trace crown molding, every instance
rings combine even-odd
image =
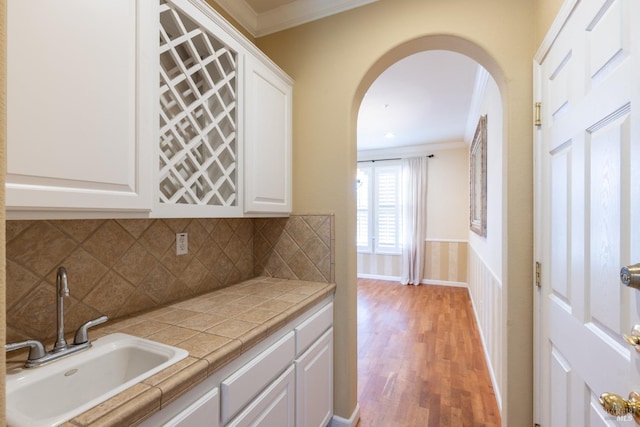
[[[466,123],[464,140],[469,146],[474,135],[481,112],[482,105],[489,77],[488,71],[481,66],[478,65],[473,93],[467,118],[467,123]]]
[[[296,0],[266,12],[258,14],[243,0],[214,0],[254,37],[260,37],[290,28],[374,2],[379,0]]]
[[[402,158],[420,156],[433,154],[439,151],[454,149],[467,148],[467,144],[463,141],[451,141],[449,142],[428,143],[418,145],[404,146],[380,149],[362,150],[357,150],[357,160],[362,161],[375,160],[385,158]]]

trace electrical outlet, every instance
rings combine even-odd
[[[186,255],[188,252],[188,237],[187,233],[177,233],[176,236],[176,255]]]

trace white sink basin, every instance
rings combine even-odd
[[[93,407],[140,381],[185,358],[189,354],[185,350],[148,340],[120,333],[115,333],[95,340],[91,348],[47,365],[32,369],[18,369],[7,372],[6,383],[6,398],[7,424],[12,427],[56,426]]]

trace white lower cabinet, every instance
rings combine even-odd
[[[295,360],[296,376],[296,427],[324,427],[328,425],[333,414],[333,328],[329,328],[308,350]]]
[[[272,427],[276,426],[281,427],[295,427],[295,371],[293,366],[291,366],[261,394],[255,399],[235,418],[231,422],[226,425],[229,427]]]
[[[140,424],[139,427],[220,427],[220,391],[217,382],[212,378],[208,378],[184,394],[155,414]]]
[[[294,333],[290,332],[230,376],[222,381],[221,386],[222,393],[221,414],[223,423],[225,423],[245,406],[250,403],[253,398],[266,387],[286,369],[292,365],[295,354]]]
[[[219,389],[215,388],[207,393],[199,399],[163,425],[166,427],[219,427]]]
[[[235,360],[212,375],[141,424],[142,427],[172,426],[189,427],[241,427],[245,426],[260,427],[327,427],[333,414],[333,302],[328,298]]]

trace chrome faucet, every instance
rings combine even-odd
[[[68,278],[66,269],[62,266],[58,268],[56,280],[57,308],[57,338],[53,350],[55,352],[63,351],[69,347],[64,335],[64,298],[70,295],[68,284]]]
[[[5,349],[7,352],[28,347],[30,348],[29,356],[25,364],[25,368],[32,368],[44,365],[90,347],[92,342],[88,339],[88,329],[92,327],[103,323],[108,320],[108,316],[102,316],[96,319],[90,320],[79,327],[75,335],[73,344],[68,344],[64,335],[64,298],[70,295],[68,283],[68,277],[66,269],[62,266],[58,268],[56,280],[57,314],[57,339],[51,351],[47,352],[44,346],[40,341],[34,340],[28,340],[21,342],[6,344]]]

